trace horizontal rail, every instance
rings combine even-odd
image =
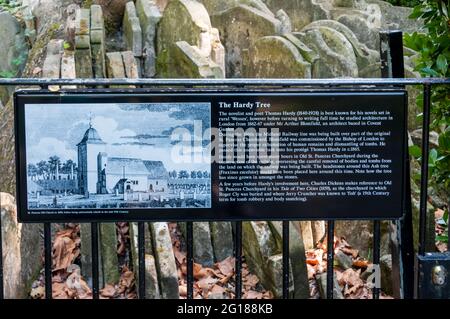
[[[107,85],[137,85],[160,86],[175,86],[179,87],[188,86],[273,86],[277,87],[308,86],[348,86],[346,85],[366,86],[411,85],[420,85],[427,84],[431,85],[450,84],[450,78],[347,78],[319,79],[249,79],[245,78],[233,79],[229,78],[225,79],[169,79],[139,78],[135,79],[117,78],[111,79],[107,78],[99,79],[74,79],[30,78],[0,78],[0,85],[10,85],[14,86],[21,85],[36,85],[40,86],[57,85],[84,85],[88,86]]]

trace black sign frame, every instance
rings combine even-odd
[[[248,220],[291,220],[368,219],[377,220],[396,219],[403,215],[406,197],[405,188],[407,145],[406,135],[407,119],[407,94],[405,90],[400,88],[366,89],[304,89],[290,89],[254,90],[248,89],[230,90],[225,88],[215,89],[202,89],[84,89],[53,92],[48,90],[27,90],[17,91],[14,95],[16,147],[16,165],[18,216],[19,222],[102,222],[125,221],[165,221],[169,220],[188,221],[225,221]],[[32,210],[33,214],[29,213],[27,198],[26,154],[24,109],[26,103],[91,103],[95,100],[99,103],[121,102],[125,103],[160,102],[178,102],[189,101],[198,102],[211,101],[212,104],[217,103],[219,97],[258,97],[315,96],[326,96],[333,99],[333,95],[345,96],[345,100],[357,97],[384,97],[401,96],[403,103],[395,107],[400,108],[403,120],[399,128],[400,134],[404,136],[398,158],[402,159],[399,181],[398,197],[395,211],[366,211],[371,208],[368,202],[366,207],[357,208],[361,212],[351,214],[333,211],[335,206],[330,206],[330,210],[300,211],[291,206],[291,213],[279,214],[280,206],[276,204],[257,207],[238,204],[218,209],[214,205],[213,199],[211,208],[141,209],[131,209],[120,212],[116,209],[60,209]],[[211,174],[211,194],[217,186],[217,168],[212,163]],[[216,124],[212,118],[212,125]]]

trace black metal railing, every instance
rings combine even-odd
[[[302,89],[364,89],[402,87],[417,85],[423,86],[424,98],[423,97],[422,150],[420,196],[420,225],[419,254],[425,254],[425,248],[427,209],[428,163],[431,94],[433,86],[440,85],[450,85],[450,79],[432,78],[419,78],[407,79],[403,78],[343,79],[211,79],[204,80],[194,79],[53,79],[31,78],[18,78],[14,79],[0,79],[0,86],[35,86],[39,88],[47,88],[51,85],[76,85],[93,88],[99,86],[103,87],[113,85],[134,85],[143,88],[186,88],[207,90],[210,88],[227,90],[278,89],[289,90]],[[401,243],[401,254],[400,259],[402,276],[400,286],[402,290],[401,296],[405,298],[412,298],[414,278],[414,266],[410,259],[415,255],[409,244]],[[236,263],[235,268],[235,295],[237,300],[242,297],[242,221],[235,221],[234,239]],[[327,276],[326,295],[328,299],[333,299],[334,275],[333,267],[334,251],[334,232],[335,220],[327,220]],[[45,286],[47,299],[52,298],[52,260],[51,223],[44,223]],[[91,226],[92,248],[92,275],[93,279],[92,290],[94,299],[99,298],[99,270],[98,223],[94,222]],[[138,284],[139,298],[145,298],[145,257],[144,222],[138,222],[138,243],[139,277]],[[193,250],[193,222],[187,222],[187,296],[190,300],[194,297]],[[283,271],[282,282],[283,298],[289,298],[289,221],[283,221]],[[379,264],[380,256],[380,220],[374,220],[373,225],[373,264]],[[412,221],[410,205],[406,209],[400,222]],[[0,258],[0,298],[3,298],[3,266]],[[373,298],[377,299],[380,295],[380,290],[377,286],[373,291]],[[407,186],[405,199],[410,199],[411,194]],[[402,235],[412,238],[412,233]],[[409,158],[404,158],[407,163]],[[2,247],[0,244],[0,256]]]

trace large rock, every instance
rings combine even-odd
[[[22,69],[27,59],[28,49],[22,28],[16,18],[8,12],[0,12],[0,56],[2,57],[0,60],[0,72],[14,76],[16,76]]]
[[[168,67],[160,70],[159,76],[165,75],[170,78],[224,78],[224,73],[220,66],[213,62],[207,57],[204,56],[197,46],[192,46],[184,41],[180,41],[172,48],[171,59],[176,63],[171,63]]]
[[[126,77],[123,63],[122,54],[119,52],[111,52],[106,54],[106,58],[107,74],[109,78],[124,78]]]
[[[275,298],[281,298],[283,294],[282,290],[283,270],[283,254],[276,254],[268,258],[267,265],[270,280],[265,283],[264,286],[267,289],[273,292]],[[292,266],[289,262],[289,293],[291,296],[294,292],[294,282],[292,274]]]
[[[316,279],[318,283],[319,288],[319,292],[322,299],[327,299],[327,274],[328,273],[324,272],[316,275]],[[336,273],[334,273],[333,280],[334,278],[333,289],[333,299],[344,299],[344,297],[341,289],[337,280]]]
[[[193,245],[194,258],[195,262],[207,267],[212,267],[214,263],[214,254],[212,245],[211,240],[211,234],[208,222],[194,222],[193,225],[193,232],[194,236]]]
[[[274,15],[272,12],[262,0],[229,0],[225,1],[221,0],[200,0],[205,6],[210,15],[222,12],[242,4],[257,9],[270,15]]]
[[[81,9],[77,11],[76,18],[75,41],[75,56],[76,70],[77,78],[92,78],[93,76],[92,60],[90,38],[90,10],[86,9]]]
[[[409,19],[409,15],[413,12],[413,8],[408,7],[394,6],[386,1],[376,0],[364,0],[370,4],[376,4],[380,8],[381,16],[381,24],[384,29],[397,30],[401,30],[406,33],[411,33],[418,30],[423,26],[423,21],[416,19]]]
[[[156,264],[159,280],[161,297],[164,299],[179,299],[179,294],[178,279],[177,268],[173,251],[171,239],[167,223],[164,222],[150,223],[152,240],[155,253]]]
[[[372,242],[373,240],[373,223],[369,221],[364,221],[350,220],[346,221],[342,220],[335,221],[335,236],[340,237],[344,237],[350,245],[358,250],[361,257],[368,258],[373,246]]]
[[[170,65],[176,62],[171,59],[170,52],[172,46],[179,41],[185,41],[190,45],[200,47],[200,36],[202,29],[212,25],[211,24],[208,13],[201,3],[190,0],[174,0],[169,2],[165,10],[158,29],[158,40],[157,51],[158,64]]]
[[[358,69],[354,52],[352,46],[345,36],[333,29],[326,27],[322,27],[306,31],[306,33],[300,32],[294,33],[299,39],[318,54],[319,58],[313,65],[313,69],[312,74],[314,78],[354,77],[358,77]]]
[[[380,40],[379,33],[380,29],[373,26],[368,22],[365,16],[358,15],[354,14],[341,14],[336,20],[341,23],[345,25],[354,32],[357,37],[359,41],[367,45],[367,47],[374,50],[378,50],[380,44]]]
[[[145,297],[149,299],[160,299],[160,294],[158,282],[156,265],[155,260],[153,253],[150,230],[149,225],[145,225],[149,227],[144,227],[144,243],[145,247],[144,256],[145,272],[144,276],[145,280]],[[134,222],[129,224],[130,226],[130,235],[131,253],[134,275],[135,273],[136,282],[139,283],[139,262],[138,239],[138,224]]]
[[[101,6],[97,5],[92,5],[90,15],[91,13],[91,21],[90,38],[92,54],[93,62],[93,70],[95,78],[106,78],[105,49],[105,28],[104,23],[103,12]]]
[[[313,21],[320,19],[324,19],[329,16],[329,12],[327,9],[327,3],[323,1],[313,0],[291,0],[287,1],[271,0],[265,0],[265,2],[270,9],[274,12],[278,11],[279,9],[283,9],[289,16],[292,23],[292,31],[299,31],[306,25]]]
[[[93,280],[92,273],[92,238],[91,236],[92,232],[91,223],[80,223],[80,235],[81,243],[80,247],[81,265],[81,273],[83,277],[87,282],[90,287],[92,287]],[[99,270],[99,286],[102,287],[104,286],[103,275],[103,269],[101,259],[101,251],[99,251],[98,260]],[[98,243],[100,247],[100,239]]]
[[[69,44],[72,49],[75,48],[75,39],[77,19],[77,11],[80,10],[80,6],[77,4],[72,4],[67,7],[66,12],[67,10],[67,17],[65,25],[65,41]]]
[[[242,222],[243,252],[250,271],[255,274],[259,278],[261,283],[266,289],[270,289],[274,294],[278,294],[279,290],[277,287],[277,282],[274,281],[274,275],[272,270],[268,268],[269,258],[280,253],[280,248],[274,236],[273,235],[268,222],[262,221],[256,222]],[[278,283],[279,286],[282,283]]]
[[[311,64],[306,62],[295,45],[286,39],[280,36],[266,36],[257,40],[248,52],[248,59],[244,59],[243,77],[268,78],[311,78]]]
[[[61,74],[61,62],[62,54],[64,50],[64,40],[54,40],[50,41],[47,46],[47,54],[42,70],[42,76],[48,78],[60,78]]]
[[[211,240],[214,252],[215,261],[220,262],[228,257],[233,256],[233,238],[232,227],[230,222],[211,222],[210,225],[211,236]]]
[[[301,41],[292,33],[287,33],[283,34],[284,39],[285,38],[295,46],[302,56],[304,60],[312,64],[316,61],[319,57],[317,53],[307,46]]]
[[[358,66],[358,72],[360,77],[380,77],[381,69],[379,64],[380,62],[380,55],[378,50],[373,50],[368,48],[364,43],[360,42],[352,30],[351,31],[348,27],[341,23],[333,20],[319,20],[311,23],[304,27],[301,31],[305,31],[317,28],[323,27],[327,27],[335,30],[343,35],[349,41],[353,48],[356,57],[356,61]],[[369,70],[373,70],[375,71],[369,74]]]
[[[11,299],[28,298],[32,282],[38,278],[39,271],[42,267],[42,242],[40,236],[42,229],[42,224],[26,224],[18,223],[15,199],[12,195],[5,193],[0,193],[2,244],[3,272],[4,294],[5,298]]]
[[[388,254],[387,254],[380,257],[380,261],[381,281],[381,290],[388,295],[392,295],[393,293],[392,276],[392,255]]]
[[[174,0],[169,2],[160,21],[157,33],[157,76],[162,77],[224,77],[224,72],[223,68],[225,55],[218,36],[218,31],[212,27],[208,13],[203,5],[197,1],[189,0]]]
[[[290,276],[292,279],[292,287],[291,285],[293,299],[305,299],[309,298],[309,286],[307,272],[306,259],[305,250],[302,237],[294,222],[289,222],[289,247],[290,269]],[[279,244],[278,245],[282,250],[282,222],[269,222],[275,238]],[[278,286],[280,281],[277,281]]]
[[[139,19],[137,15],[135,6],[133,1],[129,1],[126,5],[123,23],[123,32],[127,50],[132,51],[135,57],[142,57],[142,31]]]
[[[134,54],[130,51],[123,51],[122,53],[121,51],[122,59],[125,71],[125,77],[128,78],[139,78],[139,70],[137,62],[137,59],[132,55]]]
[[[265,36],[273,36],[281,33],[282,27],[282,23],[274,15],[250,6],[240,4],[225,11],[212,14],[211,19],[213,24],[219,31],[221,38],[221,42],[225,44],[226,58],[226,77],[244,77],[243,63],[244,57],[253,46],[258,39]]]
[[[48,24],[52,24],[62,22],[67,16],[67,9],[71,4],[75,4],[73,0],[57,0],[59,1],[51,0],[22,0],[22,6],[28,9],[34,17],[35,22],[36,26],[37,34],[42,33],[46,28]]]
[[[117,251],[117,243],[118,243],[115,223],[100,223],[99,226],[100,241],[101,263],[103,279],[103,283],[113,285],[118,283],[120,278],[119,271],[119,265]]]
[[[62,56],[61,61],[61,78],[66,79],[72,79],[76,78],[76,74],[75,61],[74,52],[72,51],[65,51]],[[66,85],[68,86],[63,86],[63,88],[69,89],[73,89],[77,87],[72,85]]]
[[[156,72],[156,55],[155,46],[156,32],[156,28],[162,16],[158,8],[154,2],[150,1],[140,0],[136,0],[136,7],[137,15],[139,19],[142,31],[143,62],[143,70],[142,74],[146,77],[151,77],[155,76]]]

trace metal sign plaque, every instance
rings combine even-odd
[[[136,90],[119,91],[82,91],[74,92],[22,91],[15,94],[17,175],[19,220],[25,222],[61,221],[182,220],[340,219],[397,218],[402,214],[405,165],[406,94],[403,90],[302,92],[285,91],[259,92],[194,91],[152,92]]]

